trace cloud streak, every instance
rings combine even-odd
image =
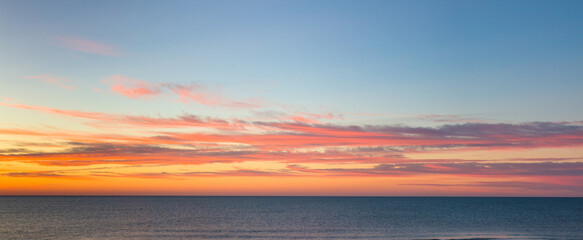
[[[516,124],[469,123],[463,124],[452,124],[435,127],[417,127],[386,125],[354,125],[348,126],[333,124],[314,124],[286,121],[257,121],[251,122],[237,119],[229,120],[201,117],[189,114],[171,118],[123,115],[57,109],[39,106],[7,103],[3,102],[2,106],[45,112],[70,117],[94,120],[89,125],[103,127],[118,127],[122,125],[147,129],[178,128],[186,128],[224,130],[231,130],[224,133],[217,132],[183,131],[176,132],[162,131],[146,139],[152,143],[175,144],[197,144],[203,142],[209,144],[242,144],[252,146],[265,151],[280,151],[299,148],[330,147],[379,147],[397,149],[404,151],[429,151],[454,149],[497,150],[579,146],[583,145],[583,125],[578,123],[560,122],[535,122]]]
[[[121,75],[113,75],[104,79],[103,82],[109,85],[110,89],[114,92],[123,96],[134,99],[153,97],[167,94],[174,95],[182,102],[186,104],[195,103],[210,106],[218,106],[234,108],[243,108],[247,109],[252,108],[257,108],[261,106],[261,100],[252,100],[236,101],[222,96],[219,92],[213,91],[199,84],[191,83],[187,85],[164,82],[159,83],[147,82],[143,80],[136,79]]]
[[[400,179],[425,179],[412,182],[410,186],[422,189],[433,187],[461,190],[476,189],[504,192],[521,191],[530,193],[552,192],[554,187],[567,195],[574,195],[583,185],[583,156],[520,155],[515,153],[546,148],[568,148],[572,151],[583,147],[583,124],[579,122],[473,123],[451,123],[434,127],[398,125],[357,125],[327,124],[317,121],[290,119],[288,113],[272,112],[258,112],[270,120],[226,119],[205,117],[187,113],[170,117],[156,117],[61,109],[4,101],[0,106],[49,114],[74,120],[78,119],[94,131],[76,131],[72,129],[0,127],[0,137],[14,140],[1,142],[0,161],[5,166],[16,165],[35,166],[29,170],[3,167],[0,177],[14,181],[24,178],[36,178],[57,181],[69,178],[99,179],[112,178],[164,179],[170,181],[192,178],[208,178],[233,177],[240,178],[263,177],[333,178],[385,179],[404,184]],[[443,154],[476,151],[506,151],[511,155],[494,159],[465,158],[463,153],[453,158]],[[337,115],[315,115],[296,113],[307,119],[336,119]],[[167,89],[160,85],[146,85],[142,88],[164,93]],[[137,91],[136,98],[149,96]],[[127,83],[122,89],[133,89]],[[544,180],[548,185],[538,184]],[[107,169],[88,170],[103,167]]]
[[[55,38],[57,40],[56,45],[60,47],[76,51],[90,53],[100,55],[115,57],[121,56],[121,52],[112,46],[103,43],[78,37],[66,36],[59,36]]]
[[[451,188],[462,187],[482,188],[499,189],[510,189],[522,191],[547,191],[551,192],[564,191],[572,193],[578,193],[583,191],[583,185],[578,185],[577,183],[565,184],[561,184],[551,183],[536,181],[481,181],[479,182],[475,182],[455,184],[402,184],[400,185],[413,186],[418,186],[439,187]]]
[[[133,99],[143,97],[149,97],[158,95],[162,92],[161,87],[156,84],[143,81],[144,80],[134,79],[120,75],[113,75],[103,81],[110,85],[110,89],[115,92],[119,94]]]
[[[144,116],[111,114],[96,112],[92,112],[73,110],[64,110],[34,105],[16,104],[5,102],[0,102],[0,105],[13,108],[31,110],[68,117],[80,118],[94,120],[94,122],[89,125],[101,127],[113,127],[117,128],[122,127],[132,127],[149,128],[153,129],[158,128],[185,128],[194,127],[198,128],[229,129],[233,130],[245,126],[239,121],[228,121],[216,118],[202,117],[190,114],[186,114],[172,118],[156,118]]]
[[[489,123],[492,121],[488,121],[483,119],[469,117],[465,116],[455,115],[440,115],[435,114],[431,115],[418,115],[418,117],[422,120],[432,121],[440,123]]]
[[[28,79],[34,79],[39,80],[42,82],[58,86],[65,89],[69,90],[73,90],[77,87],[71,85],[72,82],[66,78],[54,77],[48,74],[42,74],[44,75],[23,77],[23,78]]]
[[[468,178],[471,177],[515,177],[519,176],[536,177],[574,177],[583,178],[583,162],[566,162],[560,163],[550,162],[528,163],[490,162],[461,162],[453,163],[449,162],[437,163],[405,163],[385,164],[380,164],[370,168],[335,168],[317,169],[304,167],[300,165],[294,164],[288,165],[288,168],[297,174],[301,173],[334,176],[392,176],[431,175],[459,176]]]
[[[246,160],[245,156],[254,154],[256,152],[245,149],[241,149],[201,148],[192,147],[188,149],[184,148],[173,148],[143,144],[104,143],[70,142],[62,145],[66,150],[54,152],[46,152],[3,154],[1,158],[5,161],[16,161],[32,163],[47,166],[83,166],[103,164],[141,165],[148,164],[160,164],[171,165],[175,164],[198,165],[206,163],[221,162],[240,162]]]

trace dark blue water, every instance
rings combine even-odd
[[[583,239],[583,198],[467,198],[335,197],[0,197],[0,239]]]

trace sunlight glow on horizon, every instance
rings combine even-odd
[[[0,5],[0,31],[9,36],[0,42],[0,190],[0,195],[185,195],[400,196],[564,196],[583,197],[583,99],[583,64],[583,3],[560,1],[549,7],[546,1],[375,2],[371,1],[306,2],[300,1],[262,2],[193,2],[173,3],[161,9],[161,2],[136,3],[111,1],[75,3],[64,1],[24,3],[16,1]],[[60,15],[64,9],[71,15]]]

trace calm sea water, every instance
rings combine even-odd
[[[491,198],[359,197],[0,197],[0,239],[583,239],[583,198]]]

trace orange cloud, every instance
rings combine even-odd
[[[573,196],[583,187],[583,162],[580,156],[564,156],[553,158],[547,156],[525,157],[515,154],[506,158],[483,160],[478,158],[464,159],[463,155],[450,158],[413,159],[415,153],[454,152],[480,150],[510,151],[543,148],[582,147],[583,143],[583,125],[579,122],[530,122],[517,124],[497,123],[478,123],[450,124],[434,127],[420,127],[401,125],[350,125],[311,123],[286,119],[286,114],[270,113],[278,120],[266,121],[226,120],[185,114],[168,118],[127,115],[60,109],[0,101],[1,106],[35,111],[86,120],[89,127],[98,127],[100,131],[81,132],[68,129],[35,130],[35,128],[0,128],[0,134],[3,138],[0,150],[0,162],[8,166],[24,165],[28,168],[0,169],[0,178],[4,181],[64,181],[68,178],[84,179],[115,180],[126,182],[134,179],[176,182],[212,178],[221,179],[238,177],[253,178],[267,178],[271,181],[287,178],[319,177],[323,179],[339,178],[360,179],[377,179],[376,191],[383,188],[385,180],[410,185],[394,186],[392,190],[414,188],[420,193],[426,191],[466,194],[487,194],[493,191],[510,195],[517,191],[527,194],[545,194],[557,189],[557,193]],[[108,128],[140,128],[132,133],[107,132]],[[132,167],[131,171],[113,169],[115,167]],[[111,168],[104,170],[87,170],[104,166]],[[228,184],[224,183],[219,189],[225,190]],[[309,121],[310,115],[300,115]],[[156,171],[157,166],[164,170]],[[540,184],[543,180],[548,184]]]
[[[441,149],[485,149],[494,150],[576,146],[583,146],[583,126],[575,123],[538,122],[518,124],[497,124],[475,123],[448,125],[432,128],[382,125],[346,126],[331,124],[313,124],[281,121],[275,122],[248,122],[240,120],[226,120],[210,118],[202,118],[187,114],[173,118],[154,118],[142,116],[115,115],[103,113],[63,110],[37,106],[6,103],[0,103],[5,106],[40,111],[74,117],[96,120],[95,126],[119,126],[120,124],[145,128],[177,128],[192,127],[210,129],[230,129],[229,134],[214,134],[195,132],[157,132],[155,137],[144,140],[154,143],[162,140],[165,144],[204,143],[220,144],[229,143],[244,144],[267,150],[284,150],[290,148],[332,147],[339,146],[392,146],[415,151],[421,151]]]

